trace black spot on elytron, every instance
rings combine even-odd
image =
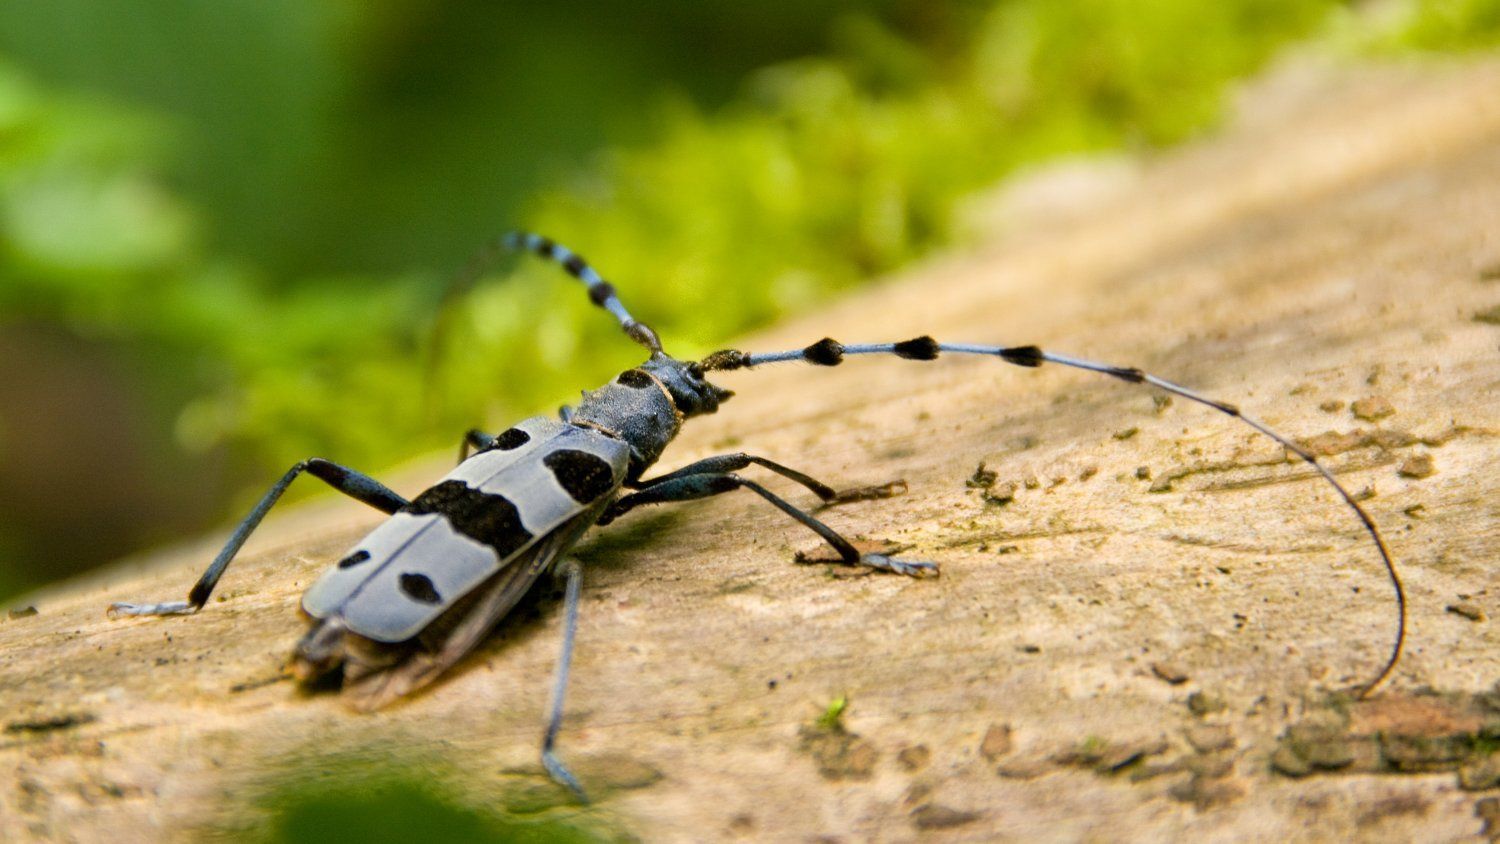
[[[928,361],[936,359],[939,353],[939,345],[931,336],[923,336],[900,342],[895,344],[894,351],[899,357],[915,360]]]
[[[347,569],[367,561],[372,557],[367,550],[359,550],[336,563],[338,569]]]
[[[485,493],[469,487],[461,481],[449,479],[422,493],[405,508],[405,512],[415,515],[437,514],[446,518],[456,531],[476,541],[490,545],[503,560],[527,546],[534,538],[523,526],[517,509],[511,501],[503,496]]]
[[[999,355],[1003,360],[1017,365],[1029,367],[1039,367],[1044,361],[1043,353],[1041,349],[1033,345],[1001,349]]]
[[[494,441],[494,447],[501,450],[513,450],[529,442],[531,438],[527,432],[518,428],[510,428],[496,437]]]
[[[613,489],[615,485],[614,473],[609,463],[594,454],[574,449],[563,449],[547,454],[543,462],[551,470],[561,486],[578,503],[592,503]]]
[[[804,359],[813,364],[825,366],[836,366],[843,360],[843,345],[831,338],[825,338],[807,347],[803,351]]]
[[[588,294],[593,304],[602,307],[607,300],[614,298],[617,294],[616,290],[613,285],[607,282],[600,282],[589,287]]]
[[[431,579],[425,575],[414,573],[403,573],[399,580],[401,590],[410,598],[416,601],[429,604],[438,604],[442,602],[442,597],[437,591]]]
[[[621,373],[616,379],[616,382],[625,386],[637,389],[643,389],[651,387],[654,381],[650,375],[642,370],[638,369],[632,369]]]
[[[561,264],[569,274],[575,277],[580,276],[587,264],[582,257],[576,254],[572,254]]]

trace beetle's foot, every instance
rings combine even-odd
[[[157,616],[186,615],[195,613],[199,608],[186,601],[174,601],[161,603],[139,604],[119,602],[111,604],[105,614],[112,619],[124,616]]]
[[[575,777],[551,750],[544,750],[542,756],[543,765],[549,775],[553,780],[569,789],[581,804],[587,805],[591,802]]]
[[[940,572],[938,564],[930,562],[907,561],[898,559],[881,554],[871,553],[865,553],[860,556],[859,563],[877,570],[886,571],[907,576],[919,578],[938,576]]]
[[[904,480],[899,479],[885,484],[868,486],[835,491],[832,497],[825,499],[823,507],[834,506],[846,503],[889,498],[905,494],[909,487]]]

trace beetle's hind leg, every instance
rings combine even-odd
[[[576,560],[566,559],[558,567],[557,574],[566,578],[563,642],[555,673],[554,684],[549,706],[548,720],[541,750],[541,762],[551,778],[571,790],[581,803],[589,803],[588,797],[574,776],[555,753],[555,747],[563,716],[565,696],[574,645],[581,588],[581,567]]]
[[[174,615],[195,613],[206,603],[217,583],[240,548],[296,477],[306,472],[322,480],[341,492],[388,514],[393,514],[407,504],[406,499],[367,475],[320,458],[310,458],[295,465],[269,489],[253,509],[239,524],[224,547],[192,588],[187,601],[138,604],[132,603],[113,603],[107,611],[111,617],[122,615]]]
[[[854,545],[827,525],[776,495],[759,484],[731,473],[715,473],[682,475],[680,469],[676,477],[665,476],[642,489],[618,499],[601,516],[598,524],[606,524],[637,507],[652,504],[694,500],[745,488],[759,495],[791,517],[815,532],[836,550],[845,564],[860,565],[914,577],[938,575],[939,569],[936,563],[906,561],[874,553],[861,554]]]
[[[825,507],[844,503],[892,497],[906,492],[907,486],[904,480],[897,480],[886,484],[838,490],[801,472],[766,458],[741,452],[705,458],[663,475],[629,485],[636,489],[645,489],[690,476],[731,473],[748,467],[754,463],[803,486],[819,497]]]

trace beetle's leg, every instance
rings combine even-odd
[[[494,444],[495,436],[478,429],[470,429],[465,435],[460,446],[458,463],[462,463],[469,457],[471,450],[480,451],[490,448]]]
[[[565,695],[574,645],[581,586],[581,567],[575,560],[567,559],[560,564],[558,573],[566,577],[565,612],[562,647],[556,669],[549,707],[548,723],[543,739],[541,757],[544,767],[553,780],[569,788],[582,803],[589,803],[588,797],[574,776],[554,753],[556,741],[562,721]]]
[[[635,489],[645,489],[690,476],[710,474],[724,474],[746,468],[753,464],[766,468],[807,488],[820,498],[826,506],[852,501],[890,497],[906,492],[906,483],[899,480],[883,485],[837,490],[799,471],[765,458],[741,452],[708,457],[661,476],[627,485]]]
[[[938,574],[938,567],[935,563],[903,561],[875,553],[862,554],[846,539],[825,524],[756,483],[733,474],[696,474],[665,480],[623,497],[612,503],[600,517],[599,524],[607,524],[630,510],[643,505],[693,500],[720,494],[743,488],[754,492],[820,536],[836,550],[845,564],[856,564],[916,577]]]
[[[320,458],[311,458],[295,465],[268,490],[256,506],[239,524],[226,544],[193,587],[186,602],[168,602],[147,604],[113,603],[108,610],[109,615],[169,615],[194,613],[204,605],[230,562],[250,535],[296,477],[305,471],[347,495],[389,514],[393,514],[408,503],[404,498],[367,475]]]

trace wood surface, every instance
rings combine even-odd
[[[988,360],[860,360],[830,370],[790,365],[720,376],[739,395],[716,416],[693,422],[661,468],[741,449],[785,462],[840,487],[905,479],[907,495],[822,511],[837,529],[942,563],[942,577],[923,581],[793,562],[816,538],[749,493],[632,515],[579,546],[586,569],[578,649],[561,749],[598,801],[583,811],[540,776],[536,756],[562,613],[548,599],[415,700],[369,716],[352,713],[333,694],[303,695],[279,677],[299,632],[298,595],[379,516],[331,498],[274,514],[224,580],[220,597],[195,618],[106,620],[109,601],[180,598],[224,537],[217,535],[22,599],[39,613],[0,623],[0,838],[123,842],[186,839],[257,828],[268,817],[260,794],[389,764],[430,777],[473,805],[508,806],[646,840],[1481,840],[1496,804],[1450,768],[1403,775],[1357,766],[1295,779],[1272,769],[1282,736],[1378,669],[1395,631],[1391,588],[1356,520],[1319,479],[1241,423],[1179,400],[1162,407],[1149,390],[1054,367],[1031,372]],[[1431,701],[1475,701],[1496,682],[1500,496],[1494,467],[1500,418],[1500,62],[1341,68],[1304,63],[1275,72],[1240,96],[1237,119],[1215,137],[1149,160],[1083,162],[1041,171],[974,203],[977,249],[947,256],[738,345],[755,351],[801,346],[826,336],[863,343],[930,334],[943,340],[1024,344],[1140,367],[1241,406],[1287,434],[1316,444],[1386,533],[1411,595],[1408,653],[1372,708],[1352,710],[1373,724]],[[446,470],[436,456],[389,476],[409,495]],[[847,699],[840,732],[814,726],[837,698]],[[809,506],[805,492],[768,476],[766,484]]]

